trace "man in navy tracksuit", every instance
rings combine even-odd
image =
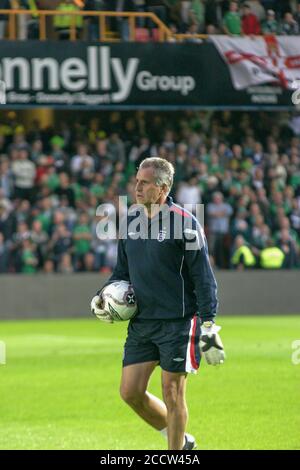
[[[117,280],[131,281],[137,298],[138,315],[130,321],[124,351],[121,396],[144,420],[167,437],[169,450],[189,450],[196,447],[195,438],[185,432],[188,414],[185,399],[185,392],[187,373],[196,373],[200,363],[200,324],[202,352],[209,364],[223,363],[224,355],[223,347],[218,334],[219,327],[214,324],[218,303],[216,294],[217,286],[209,261],[206,239],[202,228],[197,220],[191,213],[176,205],[168,195],[173,182],[174,168],[168,161],[158,158],[147,158],[140,164],[136,179],[136,195],[137,205],[129,211],[126,223],[120,230],[117,264],[110,279],[106,285]],[[159,364],[162,369],[163,402],[146,391],[153,369]],[[101,309],[101,293],[92,299],[92,311],[100,319],[107,322],[112,322],[109,314]]]

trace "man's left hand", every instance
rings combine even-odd
[[[209,365],[218,365],[223,363],[225,359],[225,354],[223,345],[220,337],[217,331],[220,331],[221,327],[216,325],[213,322],[211,325],[205,326],[205,321],[201,327],[200,346],[202,355],[205,357],[206,361]]]

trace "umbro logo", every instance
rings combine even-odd
[[[184,361],[184,358],[179,358],[181,357],[177,358],[175,358],[172,360],[176,362],[180,362]]]

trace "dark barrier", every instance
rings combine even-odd
[[[42,276],[18,275],[0,275],[0,319],[6,319],[72,317],[90,317],[89,303],[93,295],[103,284],[107,278],[102,275],[92,274],[78,274],[74,275],[46,275]],[[216,276],[218,281],[220,306],[219,315],[273,315],[300,314],[299,297],[299,271],[286,271],[274,272],[256,271],[239,273],[224,271],[217,271]]]
[[[77,42],[23,42],[1,41],[0,73],[0,90],[2,106],[27,108],[32,107],[50,107],[76,109],[160,109],[223,107],[232,109],[242,107],[275,109],[279,107],[293,108],[291,91],[278,86],[252,86],[240,91],[234,89],[227,66],[212,43],[194,44],[148,44],[128,43],[107,45],[95,43]]]

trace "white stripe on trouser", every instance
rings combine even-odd
[[[191,324],[189,332],[189,339],[188,343],[186,356],[185,371],[189,373],[193,373],[195,374],[197,373],[197,369],[193,368],[191,360],[191,354],[192,336],[194,327],[196,320],[197,322],[197,318],[195,315],[191,320]]]

